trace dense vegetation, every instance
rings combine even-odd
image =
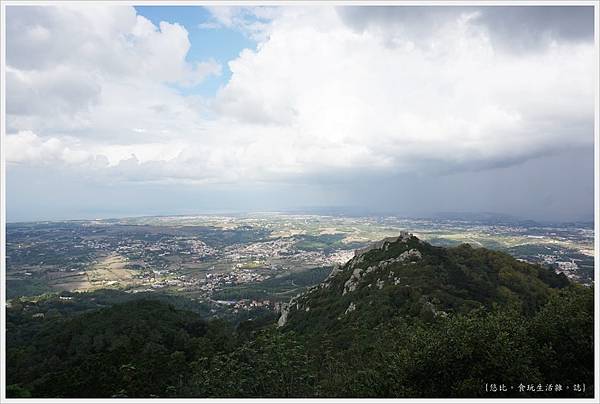
[[[391,243],[384,249],[374,249],[357,258],[349,261],[332,280],[295,300],[298,307],[291,311],[289,328],[298,331],[309,332],[322,331],[343,333],[346,329],[339,324],[362,324],[372,328],[396,316],[417,317],[424,321],[429,321],[437,315],[465,314],[475,309],[484,308],[490,309],[494,305],[512,307],[526,314],[532,314],[540,308],[556,290],[570,284],[565,276],[539,266],[519,261],[507,254],[482,248],[473,248],[467,244],[452,248],[436,247],[413,237],[403,242]],[[418,250],[423,256],[415,261],[395,262],[378,267],[381,262],[395,258],[409,250]],[[355,268],[372,269],[362,272],[355,291],[344,294],[344,288]],[[344,314],[352,303],[356,308],[352,313]]]
[[[322,287],[314,288],[297,299],[285,327],[276,328],[273,317],[262,316],[236,324],[220,320],[204,320],[191,303],[188,307],[178,300],[112,299],[105,294],[85,305],[62,304],[60,299],[39,302],[34,312],[22,301],[12,305],[7,314],[7,379],[9,396],[58,397],[487,397],[591,397],[593,393],[593,348],[594,312],[593,289],[576,285],[546,269],[517,261],[504,254],[463,246],[447,249],[433,247],[414,238],[366,253],[360,263],[348,263]],[[371,271],[360,280],[355,291],[343,294],[343,288],[358,264],[366,268],[402,254],[409,249],[419,249],[423,258],[413,262],[399,262]],[[563,391],[516,391],[518,385],[544,385],[561,383]],[[486,383],[513,386],[505,392],[486,392]],[[572,391],[575,384],[585,385],[585,392]],[[350,302],[357,308],[346,314]]]
[[[224,289],[213,294],[213,299],[229,300],[248,299],[271,299],[275,301],[286,300],[308,286],[317,284],[324,280],[331,271],[331,267],[317,267],[275,276],[259,282],[248,283]]]

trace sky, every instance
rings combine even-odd
[[[593,7],[585,6],[272,6],[237,7],[92,5],[64,4],[52,6],[6,6],[6,192],[7,222],[204,213],[336,209],[408,216],[425,216],[441,212],[496,212],[528,219],[554,221],[594,220],[594,92],[596,87]]]

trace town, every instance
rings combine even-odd
[[[356,217],[270,213],[231,216],[181,216],[57,222],[11,223],[7,225],[7,264],[8,298],[64,291],[91,291],[99,289],[117,289],[130,293],[150,293],[158,291],[176,294],[211,303],[216,311],[223,309],[237,311],[259,307],[277,310],[279,304],[300,291],[323,280],[335,264],[342,264],[354,256],[354,251],[372,242],[408,230],[435,245],[450,246],[463,243],[504,251],[522,260],[549,266],[576,282],[589,285],[593,283],[594,254],[592,224],[548,225],[472,221],[452,219],[416,219],[393,217]]]

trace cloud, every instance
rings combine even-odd
[[[593,43],[583,42],[554,42],[542,51],[519,55],[495,47],[486,30],[482,29],[473,13],[462,13],[439,20],[425,43],[416,43],[402,36],[389,38],[382,26],[356,31],[332,8],[293,8],[273,22],[268,40],[260,44],[256,52],[247,50],[229,64],[233,77],[217,97],[216,107],[222,116],[230,117],[241,124],[279,127],[279,136],[288,138],[293,162],[308,171],[315,167],[340,166],[363,168],[375,164],[398,170],[420,169],[424,166],[469,167],[497,166],[501,161],[517,161],[565,147],[591,145],[593,141],[594,57]],[[256,142],[263,142],[264,134]]]
[[[22,6],[7,6],[7,64],[17,70],[47,70],[62,65],[97,73],[101,77],[126,79],[131,77],[151,79],[162,82],[187,83],[196,84],[211,74],[220,74],[220,66],[212,59],[194,65],[186,62],[185,58],[190,48],[188,33],[184,27],[176,23],[161,22],[158,27],[143,16],[137,15],[133,7],[96,5],[83,7],[68,5],[46,7]]]
[[[94,74],[62,65],[44,70],[21,70],[8,66],[6,70],[7,80],[9,84],[7,89],[9,102],[7,106],[7,113],[15,116],[28,115],[63,115],[69,118],[73,118],[80,112],[89,110],[98,100],[100,92],[100,87],[96,81]]]
[[[58,6],[7,6],[7,126],[9,131],[30,130],[37,132],[68,132],[73,135],[77,130],[97,129],[104,126],[94,118],[99,115],[105,120],[115,123],[116,119],[131,120],[121,114],[117,116],[104,116],[103,111],[110,108],[113,101],[119,109],[130,111],[138,104],[144,105],[131,113],[133,118],[151,113],[141,111],[145,106],[141,101],[162,97],[164,103],[178,96],[168,85],[191,86],[199,84],[209,76],[221,74],[221,66],[212,59],[190,64],[186,59],[190,46],[187,30],[182,25],[161,22],[158,27],[136,13],[132,7],[116,6],[80,6],[62,5]],[[108,136],[123,136],[122,132],[107,127]],[[185,101],[181,99],[172,108]]]
[[[7,150],[7,160],[12,163],[23,163],[44,161],[46,163],[56,163],[79,164],[87,161],[91,158],[90,153],[77,146],[77,141],[73,139],[68,144],[64,139],[60,139],[53,137],[43,139],[30,131],[23,131],[16,134],[5,136],[5,146]]]
[[[260,6],[251,7],[233,6],[207,6],[206,8],[211,14],[213,20],[200,23],[199,27],[205,29],[211,29],[226,28],[236,30],[244,34],[251,39],[260,42],[265,41],[268,37],[272,22],[281,14],[282,7]]]
[[[436,27],[457,19],[464,15],[470,15],[472,27],[484,30],[494,46],[513,51],[529,51],[547,46],[553,41],[581,41],[594,42],[594,21],[593,6],[545,6],[414,6],[392,7],[377,6],[371,7],[338,7],[338,12],[346,24],[359,31],[368,30],[384,31],[388,37],[401,37],[415,41],[422,42],[435,35]]]
[[[533,48],[546,46],[554,41],[571,41],[575,42],[584,41],[592,44],[594,37],[594,10],[592,6],[512,6],[504,7],[479,7],[480,16],[477,20],[478,24],[485,26],[495,44],[505,47],[521,50],[529,50]]]
[[[187,32],[181,25],[162,22],[156,26],[129,7],[9,7],[7,20],[7,161],[23,164],[59,164],[104,180],[242,184],[255,183],[288,183],[318,177],[351,177],[357,172],[379,174],[472,171],[508,166],[570,148],[589,147],[593,144],[594,100],[594,47],[585,34],[569,32],[558,16],[546,23],[538,18],[539,31],[554,33],[533,51],[513,50],[494,39],[503,18],[493,19],[494,11],[445,7],[442,15],[434,8],[400,17],[407,7],[338,9],[331,7],[211,8],[217,25],[245,31],[259,42],[256,50],[247,49],[229,63],[232,79],[211,99],[182,95],[172,86],[193,86],[210,75],[220,74],[220,66],[210,59],[194,66],[185,60],[190,48]]]

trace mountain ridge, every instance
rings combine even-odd
[[[79,313],[65,307],[77,303],[80,299],[47,301],[34,305],[16,304],[7,309],[8,329],[13,330],[7,342],[8,390],[9,397],[290,397],[434,398],[439,397],[533,398],[592,397],[594,388],[594,291],[540,266],[518,261],[506,254],[467,245],[449,248],[435,247],[406,232],[359,250],[349,262],[332,270],[326,280],[288,302],[278,328],[274,316],[234,324],[221,320],[204,321],[201,315],[170,299],[159,301],[155,295],[136,300],[98,299],[98,291],[88,297],[96,304],[84,304]],[[517,391],[521,383],[534,386],[559,383],[570,390]],[[497,392],[486,390],[489,383],[505,384],[510,389]],[[583,384],[588,390],[574,390]]]
[[[372,305],[377,300],[391,316],[399,314],[418,315],[424,319],[446,315],[451,312],[465,313],[476,308],[490,307],[495,304],[514,306],[527,312],[533,311],[547,300],[552,290],[567,287],[570,283],[567,278],[541,266],[519,261],[507,254],[482,248],[474,248],[467,244],[449,248],[436,247],[407,232],[401,232],[399,236],[387,238],[355,251],[355,256],[344,265],[334,267],[329,276],[321,283],[296,296],[283,306],[278,323],[279,327],[289,326],[288,322],[295,317],[314,322],[313,313],[325,314],[328,319],[340,320],[352,313],[358,313],[361,306]]]

